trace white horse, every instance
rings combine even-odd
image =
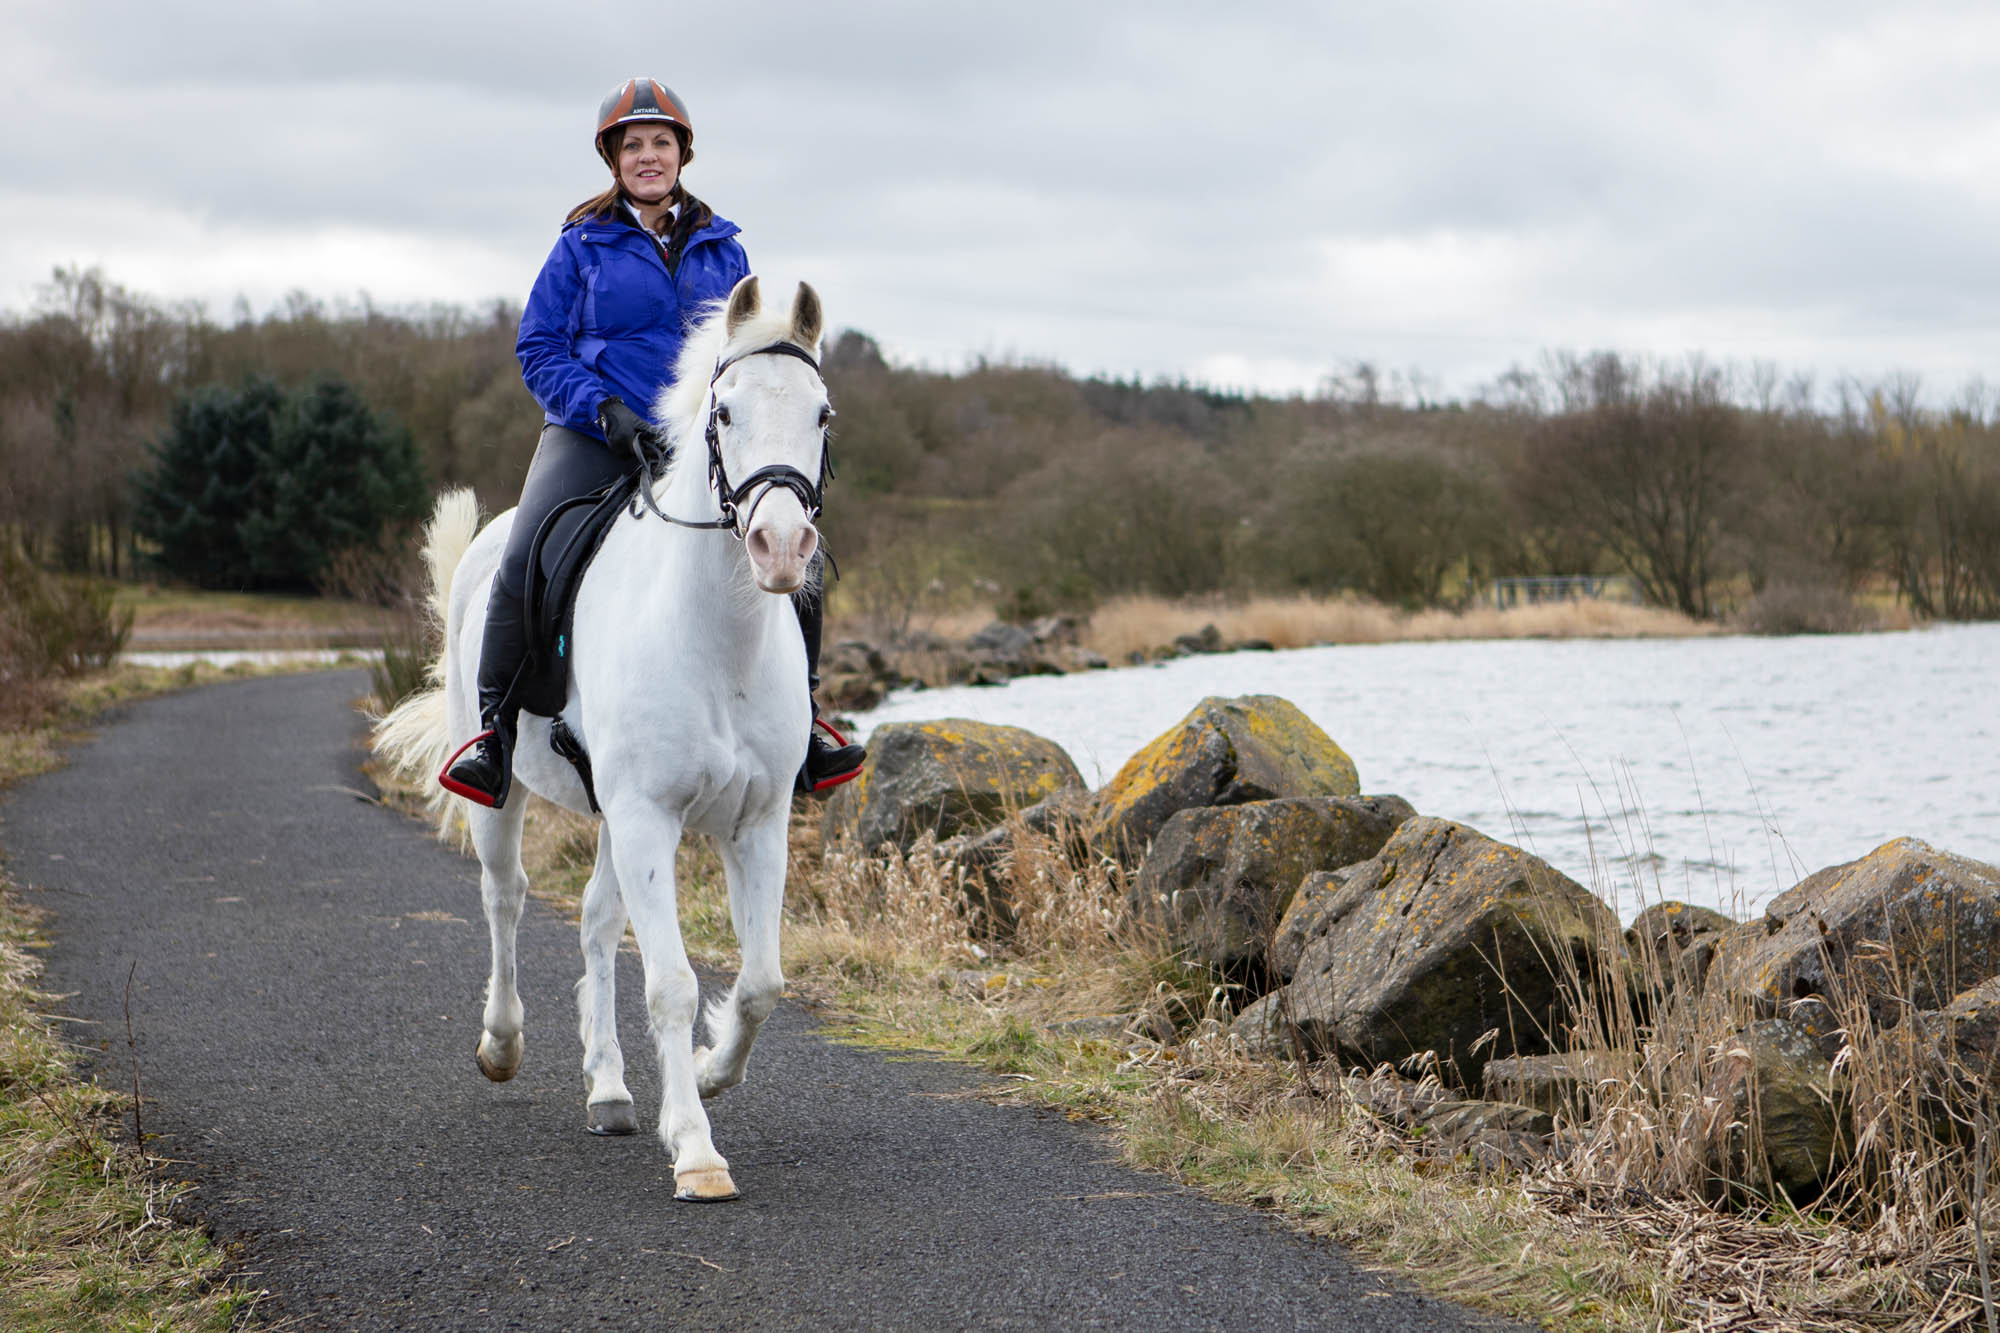
[[[628,1134],[638,1127],[614,1022],[614,956],[629,917],[643,957],[647,1006],[665,1085],[658,1132],[673,1159],[677,1199],[718,1201],[738,1196],[725,1159],[716,1151],[702,1101],[742,1081],[753,1040],[782,993],[779,941],[791,792],[807,749],[811,712],[801,631],[787,596],[805,587],[819,540],[815,522],[830,409],[815,358],[823,325],[818,296],[801,282],[789,312],[762,312],[756,277],[748,277],[690,335],[654,419],[665,421],[676,462],[651,493],[656,509],[619,515],[576,597],[565,721],[588,750],[603,818],[582,911],[583,976],[577,987],[589,1130]],[[426,539],[433,609],[444,617],[444,646],[428,691],[402,704],[377,726],[375,746],[402,771],[431,780],[452,743],[478,731],[477,676],[487,599],[514,511],[497,516],[474,540],[476,508],[468,491],[441,497]],[[478,856],[493,957],[476,1060],[488,1079],[509,1080],[523,1061],[523,1007],[516,989],[515,936],[528,884],[519,859],[525,798],[494,811],[437,791],[432,804],[443,830],[458,807]],[[692,1045],[699,990],[678,929],[674,855],[687,830],[708,834],[722,858],[742,964],[736,983],[707,1010],[708,1046]],[[517,782],[571,811],[588,812],[586,790],[572,766],[549,749],[550,720],[523,714],[513,760]]]

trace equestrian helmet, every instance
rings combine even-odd
[[[676,126],[681,143],[683,165],[693,159],[693,129],[684,102],[666,86],[653,79],[641,77],[627,80],[615,86],[600,103],[595,144],[601,157],[616,170],[616,160],[609,147],[609,133],[621,125],[637,122],[665,122]]]

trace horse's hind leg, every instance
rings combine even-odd
[[[741,957],[741,968],[732,989],[708,1007],[706,1018],[711,1044],[695,1051],[695,1070],[701,1097],[712,1097],[742,1081],[755,1036],[776,1005],[783,988],[779,943],[787,854],[786,812],[781,809],[772,817],[758,821],[739,838],[722,847],[733,921]]]
[[[615,1006],[615,967],[617,950],[625,932],[627,917],[615,873],[608,829],[600,824],[596,862],[583,896],[581,934],[584,972],[577,986],[580,1037],[584,1048],[583,1065],[587,1091],[587,1128],[595,1134],[618,1135],[634,1133],[638,1126],[632,1098],[623,1078],[623,1058],[617,1034]]]
[[[501,810],[473,809],[470,819],[472,841],[481,865],[481,893],[491,941],[491,966],[483,1015],[483,1031],[475,1053],[478,1065],[487,1078],[500,1083],[512,1078],[520,1067],[524,1053],[523,1010],[516,984],[516,934],[528,886],[520,856],[526,793]]]

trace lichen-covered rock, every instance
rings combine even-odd
[[[1990,1088],[2000,1081],[2000,977],[1994,977],[1959,994],[1942,1010],[1922,1015],[1925,1029],[1937,1033],[1941,1047],[1940,1055],[1954,1066],[1964,1080],[1977,1081]]]
[[[1347,914],[1365,902],[1380,885],[1370,873],[1357,873],[1357,865],[1366,858],[1357,858],[1355,863],[1340,868],[1315,872],[1302,881],[1274,932],[1267,962],[1268,973],[1277,981],[1290,982],[1307,947],[1338,924]],[[1382,843],[1416,813],[1398,796],[1368,798],[1382,813],[1389,826],[1384,830]],[[1368,855],[1380,852],[1380,843]]]
[[[1402,824],[1375,858],[1352,869],[1343,890],[1361,899],[1305,947],[1284,1003],[1291,1024],[1310,1054],[1334,1054],[1370,1066],[1429,1050],[1468,1087],[1478,1087],[1482,1068],[1491,1057],[1548,1051],[1550,1036],[1565,1034],[1574,1020],[1572,978],[1588,989],[1607,982],[1623,985],[1623,943],[1616,917],[1605,904],[1538,858],[1451,821],[1419,816]]]
[[[1354,765],[1345,752],[1295,706],[1276,696],[1254,695],[1231,699],[1205,698],[1182,722],[1137,752],[1100,792],[1098,817],[1091,836],[1092,845],[1108,854],[1136,861],[1173,815],[1182,810],[1292,797],[1356,796],[1360,789]]]
[[[984,831],[1004,819],[1009,811],[1029,807],[1065,787],[1083,787],[1082,778],[1065,752],[1053,742],[1024,729],[959,719],[886,724],[869,737],[870,758],[860,777],[838,789],[823,818],[826,835],[852,834],[869,851],[888,841],[906,852],[926,831],[946,840],[960,833]]]
[[[1889,842],[1861,860],[1821,870],[1770,902],[1763,918],[1721,935],[1708,982],[1753,1000],[1768,1014],[1782,1001],[1813,995],[1840,995],[1846,987],[1865,997],[1877,1024],[1894,1027],[1908,1008],[1936,1009],[1975,984],[2000,974],[2000,870],[1907,838]]]
[[[865,711],[876,707],[886,696],[888,686],[875,676],[829,670],[823,674],[815,698],[825,711]]]
[[[1374,857],[1398,825],[1414,815],[1405,801],[1392,797],[1271,799],[1226,807],[1181,810],[1170,818],[1155,840],[1131,891],[1136,914],[1157,914],[1165,925],[1169,947],[1186,960],[1236,978],[1260,979],[1274,928],[1304,879],[1316,871],[1335,869]]]
[[[1732,917],[1713,909],[1677,901],[1669,900],[1651,905],[1638,914],[1626,931],[1627,946],[1636,954],[1648,947],[1664,953],[1670,946],[1683,948],[1700,935],[1721,932],[1738,924]]]
[[[1788,1020],[1769,1018],[1737,1033],[1719,1047],[1703,1087],[1711,1109],[1710,1164],[1729,1186],[1746,1185],[1760,1195],[1774,1188],[1796,1203],[1810,1202],[1823,1192],[1847,1157],[1843,1082],[1809,1032]]]
[[[1628,953],[1633,962],[1634,980],[1640,994],[1656,999],[1667,993],[1699,991],[1722,934],[1739,926],[1733,918],[1713,909],[1671,900],[1653,904],[1640,913],[1625,932]]]

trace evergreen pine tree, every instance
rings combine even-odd
[[[421,467],[408,432],[375,414],[351,387],[330,377],[286,395],[268,380],[250,379],[236,392],[212,387],[183,396],[176,404],[168,432],[152,449],[155,467],[135,480],[137,530],[158,544],[157,562],[168,573],[208,587],[310,590],[338,551],[374,542],[386,522],[420,514],[428,495]]]

